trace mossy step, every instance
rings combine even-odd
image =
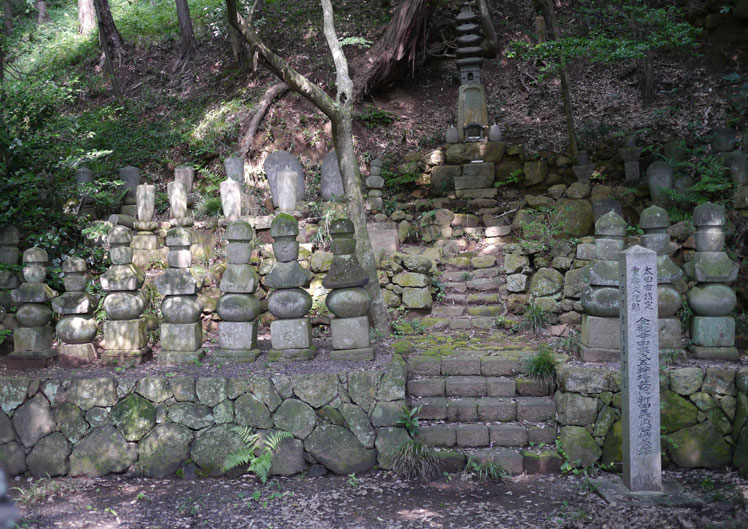
[[[551,397],[481,397],[477,398],[467,397],[425,397],[423,398],[409,398],[409,404],[411,408],[421,406],[420,417],[425,420],[444,420],[450,422],[498,422],[525,421],[536,423],[543,423],[555,420],[556,405]]]
[[[508,448],[484,448],[480,449],[470,450],[463,452],[470,462],[471,459],[483,465],[490,463],[494,463],[500,465],[505,471],[511,475],[518,475],[524,473],[524,459],[520,451]]]
[[[455,423],[423,424],[418,435],[419,440],[432,446],[449,448],[454,446],[466,448],[485,447],[525,447],[554,445],[556,436],[556,429],[552,426],[542,428],[517,422],[506,422],[498,424],[478,423]]]
[[[432,376],[430,377],[411,377],[407,384],[407,395],[413,397],[434,397],[438,396],[457,397],[515,397],[519,396],[536,397],[552,395],[555,388],[553,380],[521,377],[514,378],[510,376]]]

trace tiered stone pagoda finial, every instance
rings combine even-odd
[[[370,176],[366,178],[366,184],[368,189],[366,203],[366,210],[374,213],[383,211],[383,190],[385,183],[383,176],[382,178],[383,161],[377,158],[371,161],[370,166]]]
[[[739,270],[738,264],[732,261],[724,251],[725,235],[725,216],[724,207],[709,202],[696,207],[693,216],[693,223],[696,228],[694,239],[697,252],[692,260],[685,265],[687,276],[698,283],[689,291],[687,298],[693,314],[690,331],[692,343],[690,350],[696,358],[738,360],[738,352],[734,345],[735,337],[735,321],[731,314],[737,302],[735,291],[725,283],[736,281]]]
[[[0,264],[13,266],[17,265],[20,255],[20,251],[18,247],[20,240],[18,229],[14,226],[6,226],[0,229]],[[16,288],[20,285],[20,279],[18,275],[14,270],[8,269],[0,269],[0,307],[7,309],[11,308],[12,303],[10,291]]]
[[[50,324],[53,314],[49,304],[57,293],[44,283],[47,274],[48,258],[47,252],[43,249],[34,247],[26,250],[23,254],[23,283],[11,292],[11,300],[19,306],[15,316],[19,325],[14,332],[14,351],[8,358],[11,362],[11,366],[16,362],[20,365],[26,365],[47,366],[56,356],[56,352],[52,350],[53,330]]]
[[[137,186],[136,192],[137,212],[137,220],[133,223],[134,227],[137,232],[133,237],[132,245],[133,251],[133,264],[140,268],[144,268],[161,257],[161,251],[158,237],[154,232],[158,225],[153,219],[155,204],[155,185],[142,184]]]
[[[659,350],[679,351],[682,347],[681,340],[681,328],[680,321],[676,314],[682,305],[680,292],[675,288],[674,284],[680,281],[683,275],[682,270],[670,259],[670,237],[666,231],[670,225],[670,220],[667,211],[658,206],[650,206],[641,213],[639,224],[644,233],[641,237],[642,246],[657,253],[657,277],[659,333]]]
[[[457,64],[460,71],[460,83],[458,102],[458,123],[457,128],[460,141],[483,141],[487,138],[488,130],[488,122],[485,89],[481,81],[481,67],[483,59],[482,37],[480,33],[479,17],[466,2],[462,7],[456,18],[457,28]]]
[[[575,174],[579,183],[590,184],[592,175],[594,171],[594,164],[590,162],[588,154],[585,150],[579,150],[577,157],[577,163],[572,168],[572,170]]]
[[[326,307],[337,317],[331,320],[332,348],[330,355],[333,360],[373,360],[374,356],[370,341],[368,317],[366,315],[371,302],[371,296],[364,287],[369,281],[369,276],[359,264],[355,256],[356,242],[354,238],[355,229],[353,223],[348,218],[333,221],[330,226],[332,241],[333,260],[327,275],[321,284],[332,291],[326,297]]]
[[[202,325],[200,319],[203,306],[197,295],[201,291],[202,282],[191,270],[192,258],[190,249],[192,238],[192,230],[182,227],[174,227],[167,232],[166,244],[169,249],[168,258],[169,267],[156,281],[156,285],[163,298],[161,309],[164,320],[160,327],[161,351],[158,356],[158,362],[162,364],[183,364],[198,361],[203,355]],[[177,183],[179,189],[184,189],[183,184]]]
[[[590,362],[603,362],[618,361],[621,348],[619,310],[620,305],[619,294],[619,253],[624,249],[627,224],[622,217],[611,211],[599,218],[595,224],[595,261],[589,266],[589,283],[581,292],[581,302],[585,312],[582,320],[581,351],[582,360]]]
[[[85,291],[87,279],[86,275],[87,269],[86,263],[83,259],[76,257],[71,257],[63,261],[62,267],[64,276],[65,293],[52,300],[53,312],[62,315],[56,326],[56,331],[60,344],[58,350],[60,362],[70,365],[86,364],[95,360],[95,348],[92,342],[96,335],[98,327],[94,312],[98,301]]]
[[[220,284],[222,294],[217,304],[216,311],[221,318],[219,325],[219,339],[218,348],[214,353],[214,357],[235,362],[253,362],[260,353],[257,343],[258,319],[260,312],[260,303],[254,295],[258,285],[258,276],[249,263],[254,235],[251,225],[245,221],[235,220],[228,225],[226,236],[228,243],[227,257],[228,262]]]
[[[625,184],[630,185],[637,185],[641,179],[639,161],[641,156],[642,148],[636,145],[636,137],[632,135],[625,137],[622,147],[617,150],[624,163],[625,179]]]
[[[103,304],[103,308],[109,319],[103,322],[103,329],[105,349],[101,356],[102,362],[109,365],[118,365],[130,363],[141,363],[150,356],[151,351],[147,346],[146,320],[141,316],[146,302],[139,289],[143,286],[145,277],[142,271],[132,263],[133,250],[130,246],[132,239],[131,230],[123,226],[115,226],[109,231],[108,238],[110,246],[110,258],[112,265],[100,278],[102,289],[108,292]]]
[[[306,316],[312,305],[312,299],[308,292],[302,288],[309,285],[312,277],[309,271],[301,267],[297,260],[299,252],[299,244],[296,240],[298,233],[298,222],[293,216],[286,214],[278,214],[272,222],[270,232],[274,240],[273,247],[276,262],[265,280],[266,285],[275,290],[269,295],[268,308],[272,315],[280,319],[272,321],[270,326],[271,330],[272,349],[268,354],[269,360],[300,360],[314,358],[316,349],[311,340],[311,323]]]
[[[136,201],[136,194],[137,186],[139,185],[141,176],[138,168],[129,166],[118,169],[119,179],[122,181],[127,192],[124,198],[123,205],[121,211],[122,214],[135,218],[137,210]]]

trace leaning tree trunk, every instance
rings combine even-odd
[[[12,6],[10,0],[4,0],[4,8],[3,12],[4,20],[4,29],[6,36],[10,36],[12,31],[12,21],[13,15]]]
[[[483,32],[483,50],[485,58],[495,58],[498,54],[498,46],[496,33],[490,14],[487,3],[487,0],[478,0],[477,3],[478,10],[480,17],[480,22]]]
[[[47,12],[47,8],[45,0],[38,0],[34,5],[38,12],[37,22],[40,24],[45,23],[49,21],[49,16]]]
[[[427,0],[403,0],[395,16],[386,29],[383,35],[353,67],[354,98],[357,100],[377,90],[388,86],[408,72],[413,72],[426,60],[426,41],[431,2]]]
[[[189,7],[186,0],[176,0],[176,6],[180,30],[182,45],[180,60],[189,61],[193,59],[197,50],[197,46],[190,14]]]
[[[113,92],[120,105],[124,105],[124,99],[119,84],[113,64],[114,44],[111,38],[112,34],[110,32],[112,28],[120,40],[120,44],[123,46],[120,36],[112,19],[107,0],[94,0],[94,5],[99,31],[99,39],[104,55],[106,66],[111,78]],[[107,28],[105,20],[105,13],[109,13],[109,17],[111,20],[111,28]],[[122,47],[121,55],[124,53],[124,48]]]
[[[372,302],[369,312],[369,318],[373,326],[386,336],[390,334],[387,312],[379,285],[374,255],[366,224],[366,217],[360,175],[353,144],[352,129],[353,100],[352,95],[352,83],[347,71],[347,62],[334,32],[330,0],[322,0],[323,11],[325,18],[325,35],[332,52],[337,74],[337,97],[334,101],[326,92],[298,72],[282,58],[273,52],[257,34],[252,26],[237,13],[236,0],[226,0],[229,21],[248,43],[261,55],[269,69],[273,72],[292,89],[311,102],[331,120],[335,146],[344,186],[348,214],[356,229],[356,254],[362,266],[369,274],[370,280],[367,288],[372,296]]]
[[[96,28],[96,18],[93,0],[78,0],[78,17],[79,27],[78,32],[85,35],[89,34]]]
[[[102,46],[105,52],[108,50],[111,60],[121,61],[125,54],[125,44],[114,22],[109,5],[108,0],[93,0]]]

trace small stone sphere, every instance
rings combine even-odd
[[[30,283],[43,283],[46,277],[47,269],[45,265],[39,264],[27,264],[23,266],[23,277],[25,282]]]
[[[591,286],[587,285],[582,291],[581,296],[581,303],[586,313],[592,316],[603,317],[618,317],[620,304],[619,297],[619,291],[617,287]]]
[[[16,312],[16,319],[22,327],[42,327],[48,325],[52,319],[53,313],[51,308],[45,305],[37,303],[23,304]]]
[[[326,299],[325,303],[330,312],[340,318],[348,318],[361,316],[365,315],[372,301],[369,293],[364,287],[346,288],[336,289],[329,293]]]
[[[282,319],[287,319],[300,318],[307,314],[311,308],[312,304],[312,298],[308,292],[300,288],[293,288],[289,289],[282,289],[273,291],[270,295],[268,301],[268,310],[275,316]]]
[[[197,295],[191,295],[189,296],[167,296],[163,301],[161,307],[161,311],[166,323],[179,324],[193,323],[198,321],[203,308],[203,306]]]
[[[737,302],[736,294],[732,288],[724,284],[716,283],[700,283],[691,288],[687,294],[687,298],[689,306],[697,316],[708,316],[717,317],[730,315],[735,307]]]
[[[221,296],[217,304],[216,311],[222,320],[238,322],[247,321],[253,321],[259,316],[260,310],[260,304],[256,297],[249,294],[229,293]]]
[[[60,340],[69,344],[78,344],[89,343],[95,338],[97,331],[97,324],[96,319],[92,316],[83,317],[76,315],[72,315],[61,318],[56,327],[56,332]]]
[[[682,306],[681,294],[670,284],[663,284],[658,286],[658,317],[663,318],[673,316]]]
[[[145,306],[145,300],[140,292],[115,292],[106,296],[103,307],[110,319],[115,320],[127,320],[136,318],[140,316]]]

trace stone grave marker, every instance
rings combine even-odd
[[[297,175],[296,197],[297,201],[303,201],[305,197],[305,192],[304,173],[302,165],[294,156],[287,152],[282,151],[275,151],[268,156],[264,163],[264,168],[271,192],[274,207],[279,208],[279,198],[278,176],[281,171],[287,167]]]
[[[336,155],[336,151],[332,150],[324,157],[321,168],[321,196],[324,201],[329,201],[333,200],[340,201],[344,198],[344,190],[342,178]]]

